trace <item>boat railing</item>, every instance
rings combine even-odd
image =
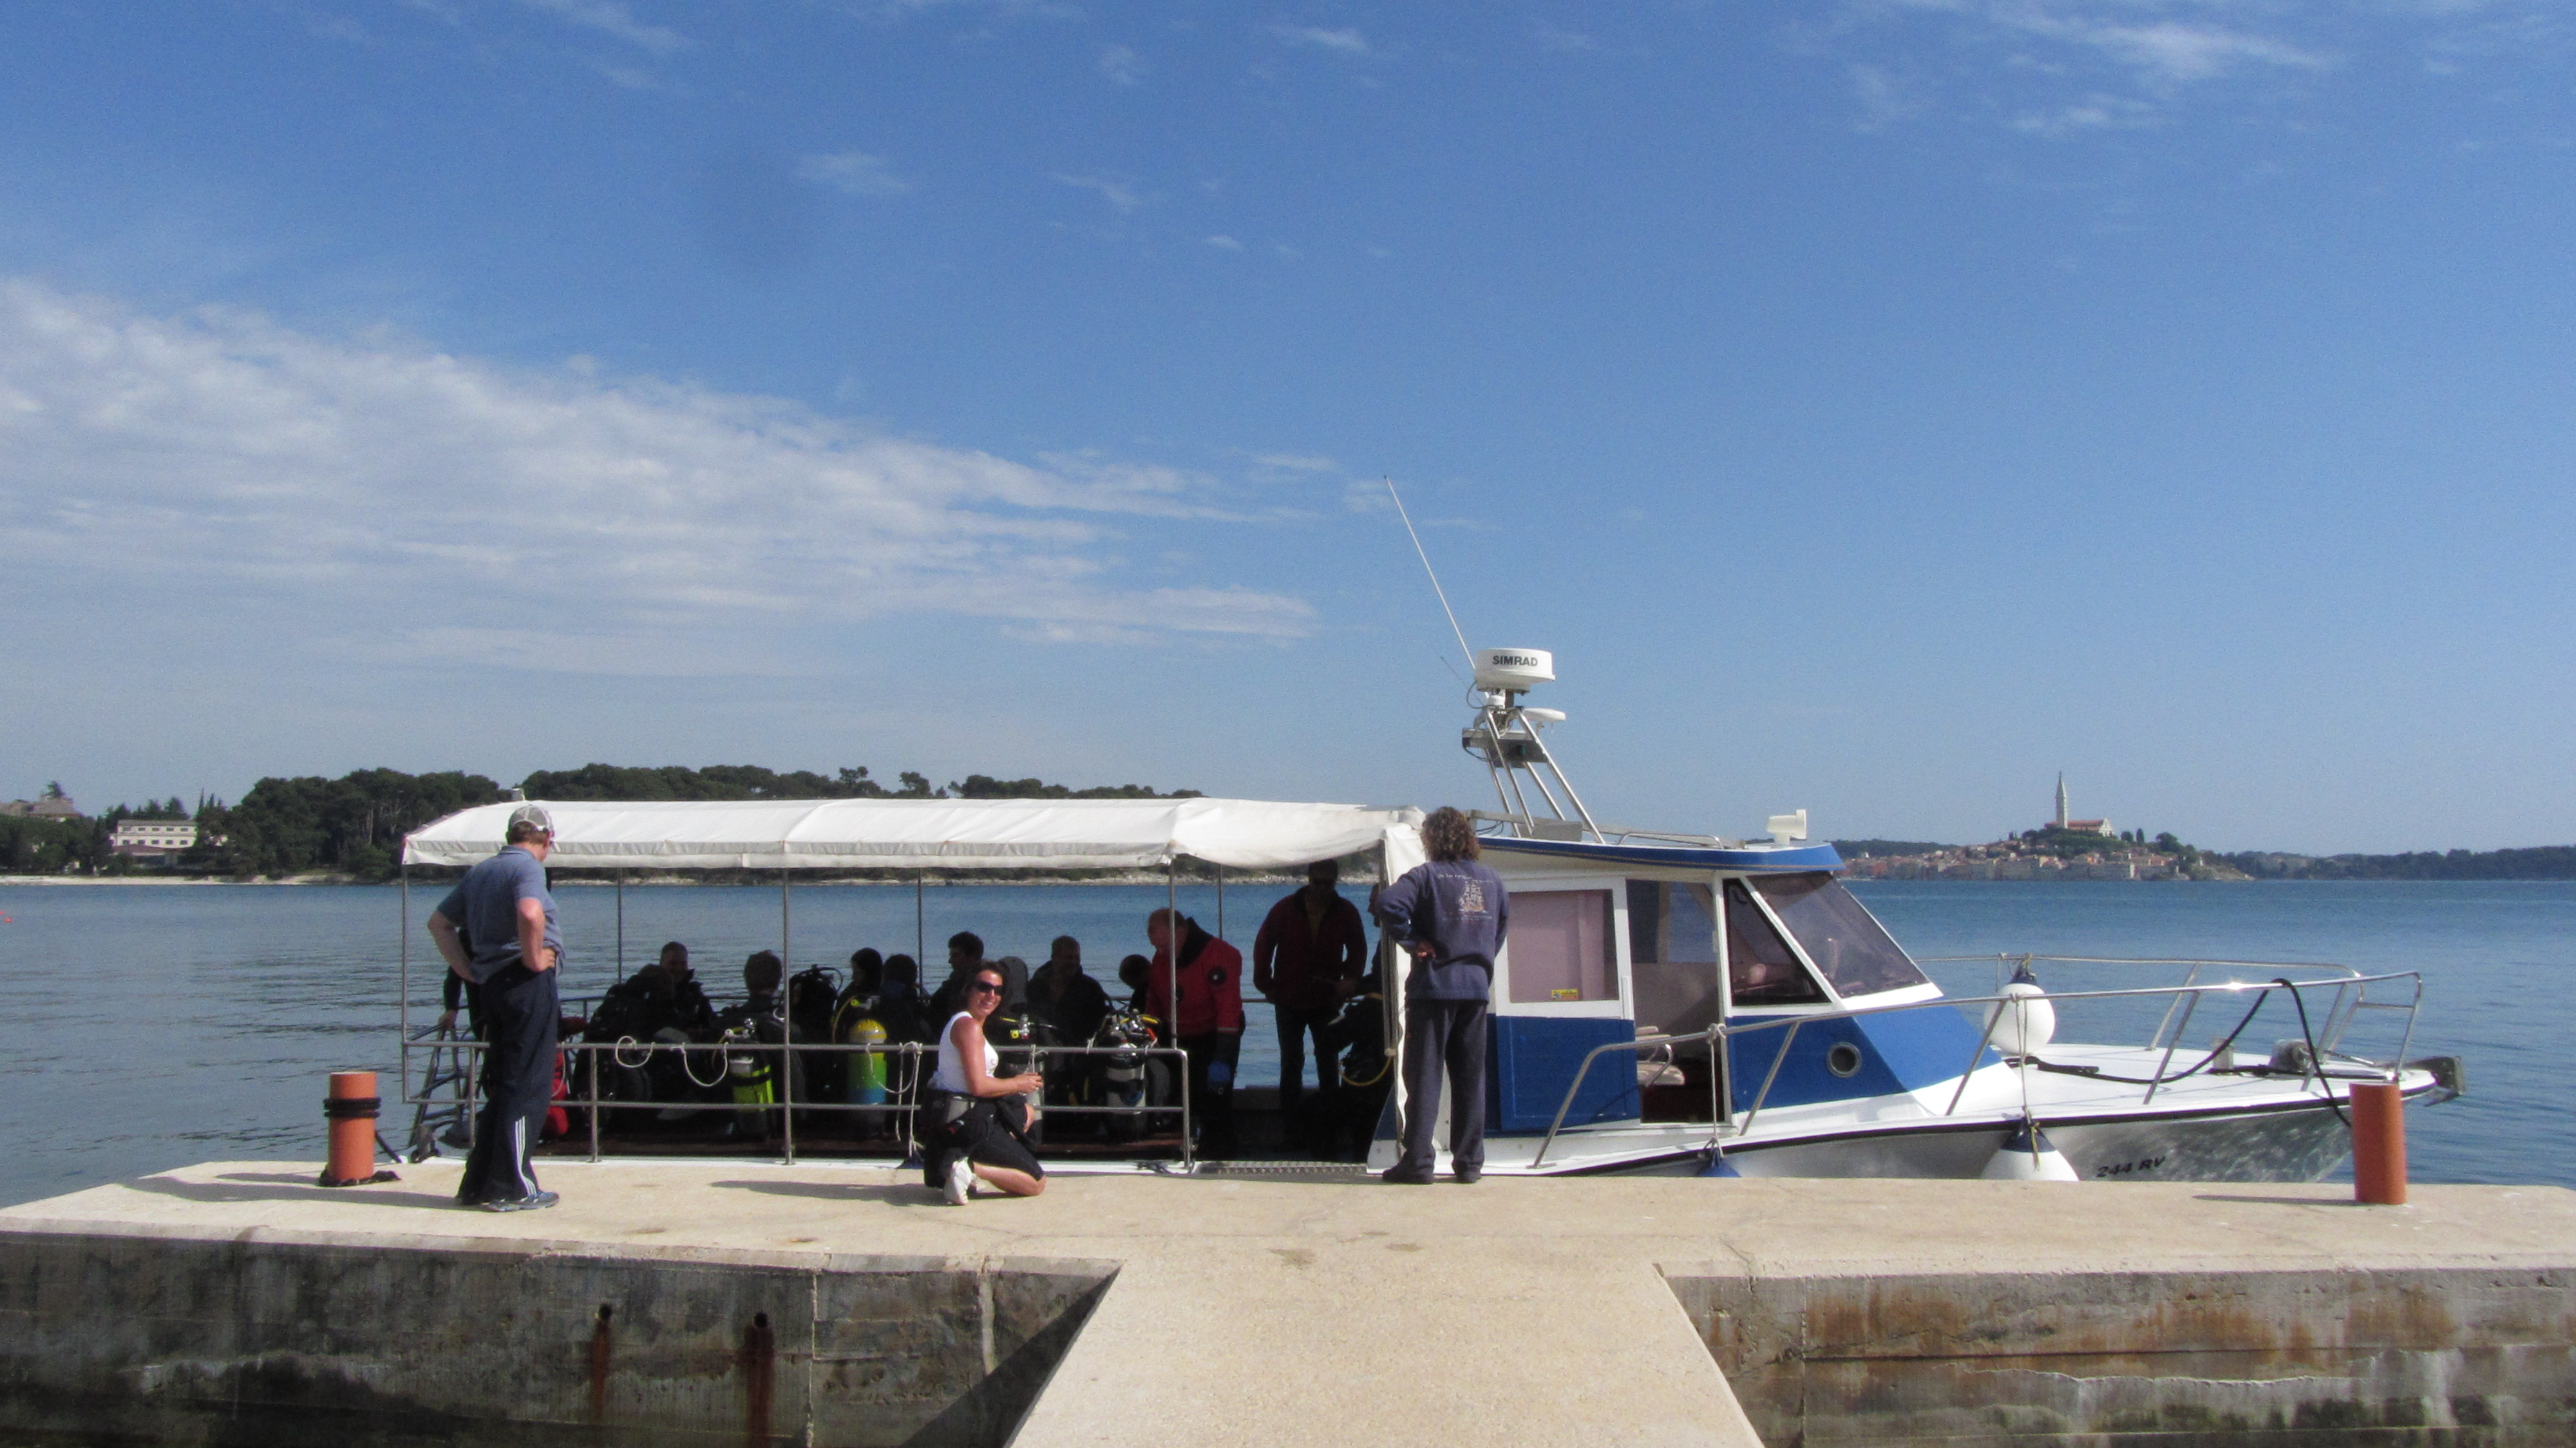
[[[2010,955],[2004,959],[2121,965],[2159,964],[2334,972],[2325,978],[2302,981],[2283,975],[2267,980],[2200,982],[2197,969],[2182,985],[2048,992],[2038,995],[1945,996],[1881,1005],[1847,1006],[1744,1022],[1724,1021],[1688,1035],[1649,1035],[1600,1045],[1586,1053],[1531,1164],[1536,1167],[1551,1149],[1595,1062],[1602,1057],[1704,1042],[1712,1044],[1710,1152],[1751,1132],[1802,1029],[1811,1025],[1928,1010],[1984,1008],[1985,1024],[1941,1116],[1956,1114],[2003,1021],[2014,1018],[2017,1041],[2028,1040],[2027,1015],[2034,1005],[2094,1001],[2167,1001],[2166,1013],[2146,1049],[2164,1048],[2157,1068],[2145,1082],[2141,1104],[2152,1101],[2158,1089],[2210,1067],[2276,992],[2285,993],[2299,1014],[2305,1048],[2297,1061],[2302,1092],[2312,1084],[2332,1101],[2331,1078],[2395,1080],[2406,1059],[2422,994],[2421,972],[2405,971],[2368,975],[2348,966],[2244,961],[2159,961]],[[2204,997],[2243,997],[2254,998],[2233,1030],[2200,1061],[2168,1075],[2192,1015]],[[1766,1032],[1781,1033],[1762,1081],[1739,1121],[1732,1110],[1728,1042]],[[2404,1014],[2396,1056],[2384,1062],[2339,1055],[2343,1035],[2363,1008]],[[2311,1017],[2307,996],[2314,991],[2333,993],[2319,1017]],[[2369,1000],[2372,986],[2395,987],[2404,1000]],[[2000,1062],[2020,1069],[2039,1064],[2035,1052]],[[1929,958],[1924,963],[1988,957]],[[2331,1070],[2334,1061],[2353,1069]]]
[[[590,1160],[601,1160],[603,1112],[623,1110],[780,1113],[778,1146],[784,1163],[796,1161],[795,1123],[798,1115],[815,1112],[897,1116],[901,1123],[897,1141],[918,1150],[917,1120],[929,1075],[923,1057],[936,1058],[936,1044],[911,1042],[866,1043],[699,1041],[649,1041],[627,1038],[611,1041],[562,1041],[556,1048],[566,1058],[566,1085],[578,1079],[585,1090],[553,1104],[587,1111]],[[641,1065],[659,1053],[678,1053],[691,1082],[708,1091],[724,1086],[733,1056],[748,1056],[769,1063],[768,1078],[776,1099],[749,1103],[707,1099],[629,1100],[602,1095],[599,1062],[604,1053],[615,1066]],[[1008,1054],[1026,1053],[1041,1072],[1048,1059],[1071,1056],[1107,1056],[1170,1062],[1178,1100],[1092,1105],[1041,1101],[1040,1114],[1178,1119],[1182,1169],[1195,1168],[1187,1052],[1178,1046],[1051,1045],[1009,1047]],[[436,1094],[453,1084],[460,1102],[469,1102],[480,1078],[474,1064],[489,1043],[433,1026],[415,1034],[403,1047],[404,1103],[423,1113],[442,1105]],[[795,1093],[795,1064],[816,1056],[900,1057],[901,1069],[888,1062],[888,1100],[879,1103],[799,1098]],[[727,1063],[714,1082],[700,1081],[687,1064],[691,1053],[722,1058]],[[416,1091],[411,1087],[413,1052],[426,1050],[429,1061]]]

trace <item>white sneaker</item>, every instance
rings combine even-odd
[[[966,1206],[972,1191],[973,1175],[967,1160],[963,1156],[953,1159],[947,1171],[943,1194],[946,1204],[953,1206]]]

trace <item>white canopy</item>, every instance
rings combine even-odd
[[[765,869],[939,868],[944,869],[1112,868],[1163,865],[1179,854],[1238,869],[1294,866],[1379,845],[1400,826],[1407,835],[1423,816],[1412,808],[1195,798],[1128,800],[843,800],[676,802],[543,802],[557,825],[551,865],[574,868]],[[427,825],[406,839],[404,863],[467,866],[499,852],[512,802],[464,810]]]

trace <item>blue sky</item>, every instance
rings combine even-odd
[[[600,759],[1137,780],[1270,797],[1476,803],[1454,646],[1377,480],[1402,485],[1473,641],[1556,650],[1562,753],[1602,817],[1735,834],[1804,805],[1821,833],[1974,840],[2038,822],[2062,767],[2079,809],[2224,848],[2482,848],[2576,840],[2569,566],[2576,383],[2576,13],[2530,0],[1867,0],[1846,4],[1265,6],[516,0],[26,3],[0,11],[0,593],[7,795],[59,778],[88,804],[376,765],[518,773]]]

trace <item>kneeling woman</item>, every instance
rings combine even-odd
[[[1043,1090],[1043,1079],[1035,1072],[1009,1077],[995,1076],[999,1055],[985,1037],[985,1024],[1000,1002],[1004,988],[1000,968],[987,965],[976,972],[964,995],[964,1007],[941,1030],[930,1111],[931,1129],[927,1155],[928,1178],[950,1205],[964,1205],[978,1180],[1010,1196],[1035,1196],[1044,1190],[1044,1172],[1025,1136],[1025,1098]]]

